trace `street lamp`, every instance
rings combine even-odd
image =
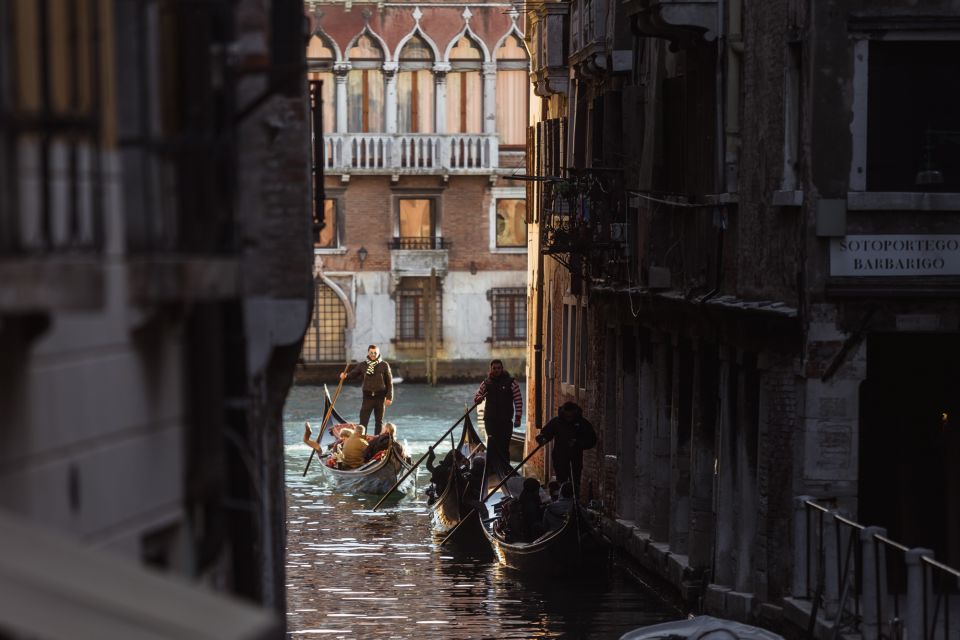
[[[368,255],[368,251],[365,247],[361,246],[357,251],[357,257],[359,261],[361,269],[363,268],[363,265]]]

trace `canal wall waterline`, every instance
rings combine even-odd
[[[488,376],[490,359],[473,359],[469,360],[437,361],[438,384],[474,382],[478,384]],[[338,376],[343,369],[345,363],[302,363],[297,365],[294,376],[294,384],[305,385],[336,384]],[[388,360],[394,376],[410,383],[422,383],[427,381],[426,361],[421,360]],[[516,379],[521,381],[525,379],[526,371],[526,359],[521,357],[501,357],[505,369]]]

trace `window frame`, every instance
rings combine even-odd
[[[442,219],[441,194],[439,190],[428,191],[424,190],[414,190],[407,192],[394,192],[392,196],[393,203],[392,207],[393,213],[392,217],[393,229],[391,239],[391,248],[400,248],[392,245],[401,238],[400,231],[401,226],[400,213],[401,201],[406,200],[429,200],[431,204],[432,226],[432,235],[437,249],[445,248],[445,244],[441,224]]]
[[[488,211],[489,241],[489,249],[490,253],[499,254],[527,254],[528,250],[527,245],[520,247],[497,247],[496,228],[497,204],[498,200],[526,200],[526,187],[495,187],[490,189],[490,202]]]
[[[902,211],[919,210],[954,210],[960,206],[960,195],[946,192],[928,191],[889,192],[881,191],[871,191],[867,189],[868,178],[867,174],[868,154],[867,143],[868,133],[870,50],[870,41],[922,42],[939,41],[960,41],[960,30],[952,28],[929,30],[920,30],[907,28],[878,30],[852,25],[850,30],[852,67],[852,86],[853,92],[851,109],[853,117],[850,124],[851,150],[848,180],[847,208],[853,210],[867,210],[894,209]],[[932,206],[923,194],[938,193],[937,204]]]
[[[489,341],[492,345],[506,347],[514,346],[521,347],[526,345],[527,337],[527,317],[528,309],[527,290],[523,287],[496,287],[488,290],[487,294],[491,307],[491,321]],[[511,328],[516,326],[517,300],[522,303],[523,335],[519,336],[514,335],[502,337],[497,335],[497,320],[498,302],[509,301],[513,309],[514,323],[507,323]]]
[[[496,65],[496,70],[498,81],[501,72],[522,71],[529,75],[531,67],[531,56],[522,38],[512,31],[506,36],[493,53],[493,59]],[[513,58],[499,59],[498,55],[501,48],[505,47],[507,42],[511,38],[517,38],[526,55],[524,60]],[[500,137],[501,133],[498,126],[497,131],[500,149],[509,151],[514,150],[525,150],[526,144],[525,136],[521,142],[514,144],[504,143]],[[530,105],[530,89],[528,80],[527,90],[524,94],[523,112],[529,115]],[[498,97],[495,116],[499,115],[501,107],[506,108],[501,102]]]
[[[314,239],[313,243],[314,255],[341,255],[347,253],[348,249],[346,245],[345,233],[344,232],[345,213],[343,204],[344,198],[344,191],[326,191],[324,201],[330,200],[334,202],[334,209],[336,237],[336,246],[328,247],[319,247]]]
[[[588,323],[588,309],[586,304],[582,304],[575,295],[566,294],[563,298],[562,307],[561,360],[561,392],[571,394],[577,391],[586,391],[587,355],[589,348],[589,333],[582,333]]]
[[[424,300],[427,277],[412,276],[403,278],[400,284],[396,289],[394,294],[395,302],[395,313],[394,336],[391,341],[398,349],[426,349],[427,343],[425,315],[423,315]],[[402,333],[404,308],[402,302],[403,298],[416,298],[416,315],[422,315],[420,322],[415,325],[414,337],[404,337]],[[443,286],[442,279],[437,278],[437,318],[438,322],[437,331],[437,343],[438,347],[444,343],[443,301]],[[416,337],[418,326],[424,335],[420,338]]]

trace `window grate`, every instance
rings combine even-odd
[[[426,285],[425,277],[422,282],[417,282],[415,286],[397,290],[396,301],[396,337],[394,341],[400,346],[411,347],[425,347],[428,338],[429,322],[426,311],[426,298],[424,289]],[[435,304],[438,344],[443,342],[442,292],[438,286]]]
[[[346,310],[341,300],[332,289],[321,281],[316,281],[315,286],[314,308],[310,325],[305,335],[302,356],[304,362],[343,362],[345,358],[344,331],[346,327]]]
[[[490,290],[490,296],[492,311],[492,331],[491,342],[501,345],[510,344],[524,345],[526,341],[526,297],[524,288],[496,288]]]

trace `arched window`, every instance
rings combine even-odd
[[[397,123],[398,131],[404,133],[432,133],[434,129],[434,83],[431,69],[433,61],[432,51],[425,41],[415,34],[404,46],[400,53],[397,89],[398,97],[397,102],[398,112]]]
[[[529,69],[529,60],[523,44],[517,36],[509,35],[496,53],[497,65],[497,80],[496,89],[497,103],[496,122],[500,145],[504,147],[523,147],[526,143],[526,133],[529,117],[528,110],[530,86],[528,77]]]
[[[335,56],[333,51],[320,35],[315,35],[309,40],[307,51],[308,81],[322,81],[322,89],[321,94],[323,106],[323,133],[330,133],[334,131],[335,123],[335,112],[334,81],[332,72]]]
[[[481,72],[483,57],[480,47],[465,34],[459,40],[451,51],[450,56],[451,71],[447,77],[447,131],[451,133],[482,133],[482,83]]]
[[[379,132],[383,130],[384,110],[384,85],[382,71],[384,56],[382,50],[372,37],[365,33],[359,37],[353,47],[349,49],[347,58],[351,65],[347,80],[347,88],[348,132]]]
[[[306,362],[342,362],[345,358],[344,331],[346,327],[347,315],[343,302],[331,288],[318,278],[315,282],[315,299],[310,325],[304,337],[302,359]]]

